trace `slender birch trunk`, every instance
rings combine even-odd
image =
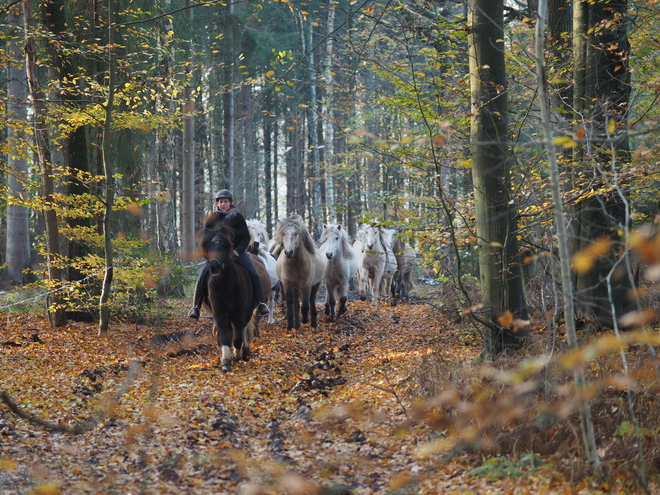
[[[325,145],[325,166],[326,188],[326,205],[329,221],[334,224],[336,220],[333,173],[334,159],[334,110],[333,50],[335,17],[336,3],[332,2],[328,9],[326,49],[324,73],[325,85],[325,109],[324,113],[325,117],[324,125],[325,135],[324,141]]]
[[[108,335],[108,329],[110,316],[108,302],[114,272],[113,261],[113,248],[111,236],[111,220],[113,211],[114,191],[112,168],[109,157],[112,119],[112,111],[114,103],[115,80],[114,47],[115,31],[113,9],[113,0],[108,0],[108,66],[109,70],[108,93],[105,109],[105,120],[103,130],[101,154],[105,177],[105,203],[104,216],[102,221],[103,229],[105,268],[105,274],[102,286],[99,304],[100,318],[98,336],[106,338]]]

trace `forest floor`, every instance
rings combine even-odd
[[[212,321],[206,316],[198,322],[185,318],[185,303],[164,302],[171,316],[151,325],[112,323],[110,339],[99,339],[95,323],[75,323],[53,331],[44,315],[12,313],[3,315],[0,337],[0,386],[4,396],[34,418],[25,420],[0,402],[0,494],[218,494],[268,494],[599,493],[615,489],[585,481],[573,483],[549,461],[537,462],[536,458],[487,458],[468,448],[453,450],[451,456],[437,444],[445,438],[448,428],[418,412],[426,407],[419,399],[443,387],[435,382],[432,363],[441,362],[455,370],[474,365],[482,340],[472,327],[451,321],[446,314],[419,297],[415,302],[374,308],[366,302],[350,301],[348,312],[332,324],[322,313],[318,330],[306,325],[288,332],[281,313],[274,324],[262,323],[261,334],[253,343],[251,360],[237,364],[225,374],[219,368],[219,349],[211,334]],[[78,425],[80,433],[62,431]]]

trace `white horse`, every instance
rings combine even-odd
[[[358,236],[362,245],[361,249],[362,253],[359,259],[358,275],[359,279],[359,293],[361,301],[367,299],[367,289],[371,290],[371,300],[373,306],[378,306],[379,292],[387,261],[386,251],[380,230],[376,227],[368,225],[364,225],[360,228],[362,232]]]
[[[279,286],[279,280],[276,269],[276,258],[267,250],[270,240],[265,228],[258,219],[252,219],[246,221],[251,239],[249,250],[263,261],[270,278],[270,286],[268,292],[267,304],[269,309],[268,323],[275,323],[274,315],[275,303]]]
[[[380,293],[382,297],[390,299],[391,289],[392,284],[397,268],[397,262],[395,254],[392,248],[393,242],[397,232],[395,229],[384,228],[380,228],[382,243],[385,250],[386,261],[383,275],[380,286]]]
[[[325,225],[320,241],[321,245],[319,250],[328,259],[324,275],[324,279],[326,290],[325,314],[329,316],[330,321],[334,321],[336,317],[346,312],[346,306],[349,282],[357,270],[357,258],[349,241],[347,231],[338,224]],[[339,300],[339,309],[334,308]]]

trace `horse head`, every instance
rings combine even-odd
[[[207,229],[203,236],[201,245],[204,256],[208,262],[212,276],[217,276],[225,269],[227,265],[234,261],[234,246],[233,242],[234,238],[233,230],[228,227],[222,226],[218,229]]]
[[[300,244],[300,232],[292,226],[289,228],[285,228],[282,233],[282,244],[284,253],[287,258],[292,258]]]
[[[320,241],[322,246],[320,251],[324,251],[328,260],[332,259],[337,255],[338,251],[343,249],[343,244],[344,238],[348,239],[345,234],[345,230],[342,229],[340,224],[324,224],[324,229],[322,233]]]
[[[381,242],[379,229],[375,227],[371,226],[367,226],[364,230],[364,244],[368,250],[373,250],[379,247]]]

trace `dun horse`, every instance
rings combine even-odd
[[[392,295],[401,299],[406,300],[410,297],[410,293],[414,287],[412,278],[413,272],[416,262],[416,253],[414,249],[397,235],[394,239],[392,246],[393,251],[396,257],[397,265],[397,271],[394,278],[392,288]]]
[[[274,253],[278,253],[277,264],[277,274],[281,284],[285,302],[287,317],[287,329],[298,329],[301,323],[311,322],[311,327],[318,327],[318,316],[315,301],[317,292],[324,274],[327,259],[318,251],[314,242],[299,215],[294,214],[289,218],[279,220],[274,234],[275,246]]]
[[[397,269],[397,262],[395,254],[392,248],[393,241],[397,231],[394,229],[384,228],[380,228],[382,243],[385,251],[386,261],[383,275],[380,286],[380,293],[382,297],[390,299],[391,304],[395,302],[390,298],[391,288]]]
[[[247,328],[256,307],[253,296],[253,289],[250,275],[246,269],[235,261],[233,239],[233,232],[229,227],[222,226],[216,230],[207,230],[204,234],[201,244],[202,251],[209,264],[210,274],[208,285],[208,296],[205,304],[210,307],[214,322],[213,332],[222,352],[222,370],[228,372],[231,368],[231,360],[247,360],[250,354],[248,328]]]
[[[318,249],[328,258],[324,276],[326,290],[325,313],[332,322],[336,317],[346,312],[346,306],[349,282],[356,272],[358,260],[349,241],[347,232],[338,224],[325,225],[320,241],[322,246]],[[339,308],[334,307],[339,300]]]

